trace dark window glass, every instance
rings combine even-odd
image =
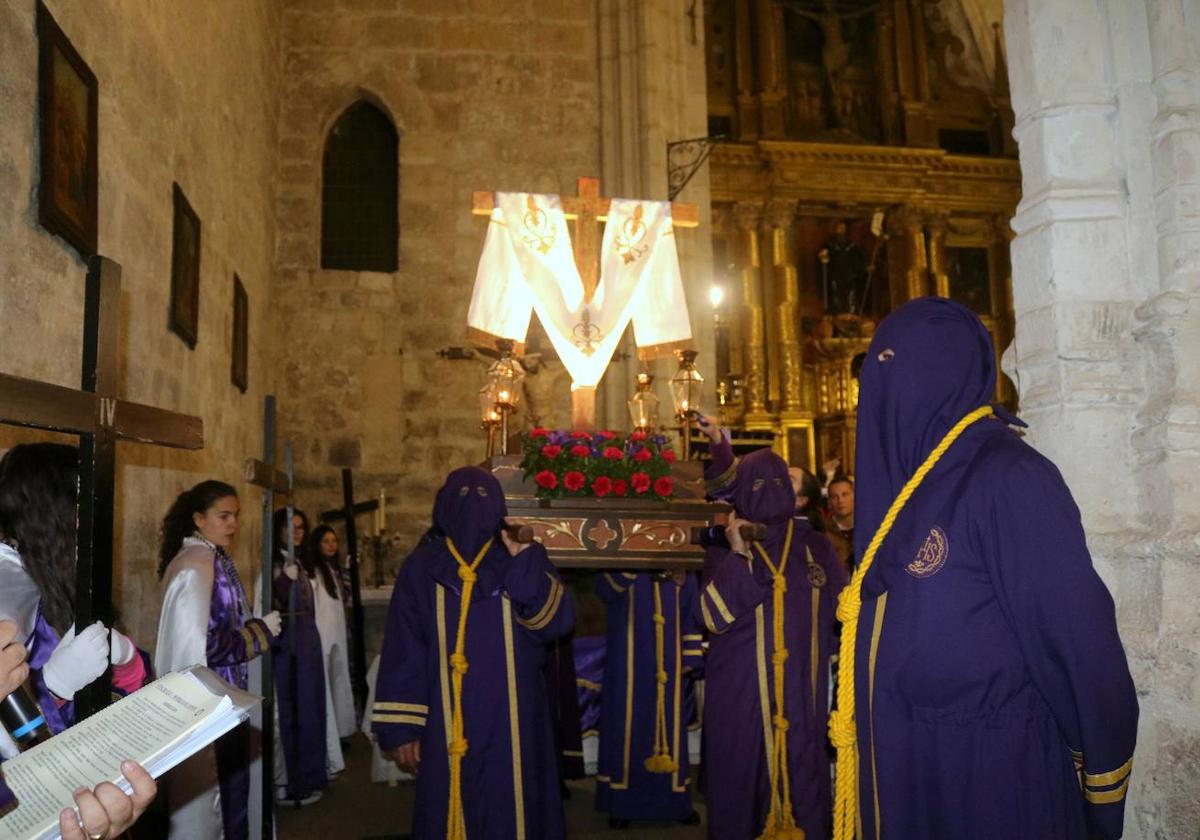
[[[321,254],[321,268],[391,272],[398,268],[398,134],[390,119],[376,107],[363,100],[348,109],[338,120],[327,136],[323,160]]]
[[[708,130],[709,136],[720,136],[727,139],[732,138],[732,120],[729,116],[710,115],[708,119]]]
[[[939,139],[939,145],[942,149],[951,154],[986,156],[991,154],[989,135],[986,131],[961,129],[940,129],[938,133]]]
[[[977,247],[948,247],[947,252],[947,270],[949,285],[950,298],[963,304],[976,313],[991,314],[989,253],[987,248]]]

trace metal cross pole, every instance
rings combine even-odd
[[[273,610],[273,589],[272,524],[275,493],[291,494],[290,475],[275,468],[276,404],[274,395],[267,395],[264,402],[263,458],[245,460],[244,480],[263,489],[262,507],[261,562],[259,572],[260,608],[263,616]],[[258,792],[261,810],[261,840],[270,840],[273,836],[275,704],[272,655],[269,647],[259,659],[260,679],[257,688],[262,697],[261,716],[261,788]]]
[[[0,373],[0,423],[79,435],[80,443],[76,569],[75,626],[80,631],[97,620],[112,623],[112,567],[115,497],[116,443],[119,439],[194,451],[203,447],[203,419],[117,398],[119,358],[120,265],[98,254],[89,259],[85,290],[81,390]],[[76,719],[81,719],[108,705],[111,699],[111,672],[107,673],[74,696]]]
[[[294,518],[295,510],[292,492],[294,485],[294,460],[292,443],[289,439],[285,446],[285,460],[289,489],[286,524],[287,538],[287,557],[284,562],[283,572],[286,576],[288,561],[295,565],[297,577],[288,588],[287,625],[290,661],[288,669],[291,716],[290,738],[292,745],[292,755],[298,757],[300,753],[299,736],[299,696],[297,655],[297,613],[300,607],[298,595],[300,586],[308,586],[308,580],[296,554]],[[295,779],[288,775],[294,792],[293,801],[296,807],[300,807],[299,789],[294,783]]]
[[[342,475],[344,507],[321,513],[321,521],[328,522],[344,518],[349,563],[351,598],[351,626],[353,637],[351,656],[352,684],[357,709],[360,717],[365,714],[365,705],[368,692],[366,673],[364,628],[365,622],[361,593],[361,582],[356,523],[355,518],[358,514],[378,510],[379,502],[375,499],[358,503],[353,502],[353,481],[351,468],[343,468]]]

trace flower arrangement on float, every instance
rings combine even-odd
[[[667,500],[673,498],[674,488],[669,472],[676,456],[665,436],[637,430],[627,434],[608,431],[590,432],[582,431],[568,432],[537,427],[520,434],[523,456],[521,464],[526,480],[533,479],[537,498],[586,497],[603,498],[607,497]]]

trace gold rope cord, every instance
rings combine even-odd
[[[966,415],[946,434],[900,491],[871,540],[849,584],[840,596],[837,615],[843,626],[839,652],[839,682],[837,695],[838,707],[831,716],[829,724],[830,738],[837,752],[835,786],[834,825],[834,840],[853,840],[858,791],[858,750],[855,720],[855,697],[854,693],[855,661],[858,621],[862,605],[861,591],[863,579],[869,570],[880,547],[908,500],[947,450],[970,425],[994,412],[990,406],[983,406]]]

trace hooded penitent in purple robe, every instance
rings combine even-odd
[[[164,595],[155,656],[155,671],[162,675],[197,665],[206,665],[223,679],[244,690],[248,687],[247,663],[265,651],[274,638],[263,621],[253,617],[242,583],[229,553],[201,538],[189,537],[167,567],[163,580]],[[249,732],[241,725],[218,740],[212,750],[205,749],[186,760],[165,777],[165,793],[171,812],[170,840],[237,840],[248,837],[249,763]]]
[[[1113,600],[1092,566],[1078,510],[1058,470],[999,419],[982,419],[966,428],[904,506],[864,579],[855,655],[860,838],[1031,838],[1055,840],[1120,837],[1136,735],[1137,700],[1115,621]],[[893,499],[943,437],[964,416],[992,400],[995,384],[994,351],[987,330],[970,310],[944,299],[925,298],[907,303],[880,324],[862,367],[857,430],[856,554],[861,559]]]
[[[294,580],[281,570],[273,580],[273,607],[286,617],[272,659],[279,725],[278,738],[284,755],[286,786],[286,798],[299,801],[328,787],[326,724],[327,711],[324,660],[316,619],[315,595],[307,577],[301,572]]]
[[[706,682],[703,735],[710,839],[717,840],[750,840],[764,834],[770,818],[774,827],[787,825],[785,791],[794,823],[810,840],[829,837],[831,813],[830,763],[826,750],[828,663],[835,646],[833,631],[837,597],[847,578],[827,538],[813,530],[806,520],[793,518],[795,498],[785,462],[769,450],[754,451],[735,462],[727,441],[714,447],[714,463],[709,469],[710,491],[731,499],[740,518],[767,526],[766,539],[750,546],[750,559],[719,547],[708,549],[700,592],[700,614],[710,634],[705,669]],[[777,738],[786,739],[786,762],[774,758]],[[776,594],[775,572],[783,559],[781,595]],[[778,704],[777,663],[781,663],[783,704]],[[777,643],[777,629],[782,629],[783,651]],[[786,764],[788,785],[783,784],[782,764]]]
[[[596,574],[596,591],[607,606],[606,660],[602,684],[596,808],[616,820],[684,820],[694,812],[690,790],[686,708],[684,704],[684,671],[702,665],[701,632],[694,616],[697,594],[695,575],[688,575],[681,586],[669,575],[612,571]],[[661,658],[656,630],[656,616],[661,616],[663,633]],[[660,673],[663,681],[662,721],[658,693]],[[654,755],[666,755],[667,763],[657,760],[647,765]]]
[[[453,471],[437,494],[433,520],[441,531],[412,552],[399,572],[389,610],[372,715],[372,729],[386,752],[418,740],[421,747],[412,835],[415,840],[445,839],[452,796],[450,744],[461,751],[461,810],[466,837],[475,840],[518,838],[553,840],[564,837],[564,821],[557,777],[555,746],[542,670],[548,644],[573,628],[573,612],[563,584],[541,545],[534,542],[513,557],[497,535],[507,511],[501,487],[490,473],[474,466]],[[455,681],[453,666],[467,577],[453,551],[469,566],[478,558],[465,623],[461,691],[462,739],[454,737]]]

